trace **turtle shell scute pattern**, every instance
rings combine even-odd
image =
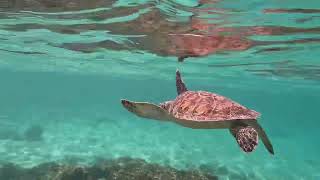
[[[177,118],[181,119],[197,121],[216,121],[231,120],[252,119],[256,119],[260,114],[241,105],[225,97],[216,94],[203,91],[186,91],[178,96],[172,103],[169,109],[169,113]]]

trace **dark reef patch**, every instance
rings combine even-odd
[[[147,162],[141,159],[136,159],[124,157],[113,160],[102,160],[91,166],[70,165],[54,163],[55,162],[41,164],[31,168],[22,168],[11,163],[0,166],[0,179],[13,180],[99,180],[138,180],[151,180],[155,179],[160,180],[217,180],[218,177],[208,172],[197,169],[179,170],[171,167]]]
[[[24,134],[24,138],[29,141],[38,141],[42,139],[43,129],[40,125],[33,125],[29,127],[25,130]]]

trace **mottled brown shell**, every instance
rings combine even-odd
[[[203,91],[186,91],[178,96],[175,100],[170,103],[170,107],[168,109],[169,113],[175,117],[181,119],[196,121],[218,121],[233,120],[254,119],[258,118],[260,114],[241,105],[225,97],[216,94]]]

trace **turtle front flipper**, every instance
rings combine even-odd
[[[181,75],[179,71],[180,70],[176,70],[176,86],[178,95],[182,94],[183,92],[187,91],[186,85],[184,83],[181,77]]]
[[[170,115],[167,110],[164,109],[157,105],[151,103],[145,102],[134,102],[123,99],[122,98],[121,102],[124,107],[129,111],[140,117],[151,119],[153,119],[165,121],[173,120],[174,119],[173,116]]]
[[[264,145],[269,152],[274,155],[274,150],[272,144],[267,135],[263,129],[256,120],[248,120],[246,123],[250,126],[252,126],[256,131],[257,129],[258,134],[260,137]]]

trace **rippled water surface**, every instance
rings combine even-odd
[[[74,162],[82,164],[92,163],[99,158],[113,159],[123,157],[141,158],[151,163],[155,163],[180,169],[202,166],[210,167],[210,171],[221,179],[320,179],[319,139],[320,75],[320,0],[301,1],[293,0],[261,0],[243,1],[221,0],[210,1],[182,0],[135,1],[87,0],[52,0],[1,0],[0,5],[0,163],[10,162],[25,167],[31,167],[46,162]],[[263,114],[259,120],[273,143],[275,155],[270,155],[260,141],[257,150],[249,154],[242,152],[228,130],[201,129],[190,129],[175,124],[140,118],[131,114],[122,107],[120,99],[124,98],[136,101],[145,101],[158,103],[176,98],[175,75],[176,68],[180,70],[185,82],[190,90],[202,90],[219,93]]]

